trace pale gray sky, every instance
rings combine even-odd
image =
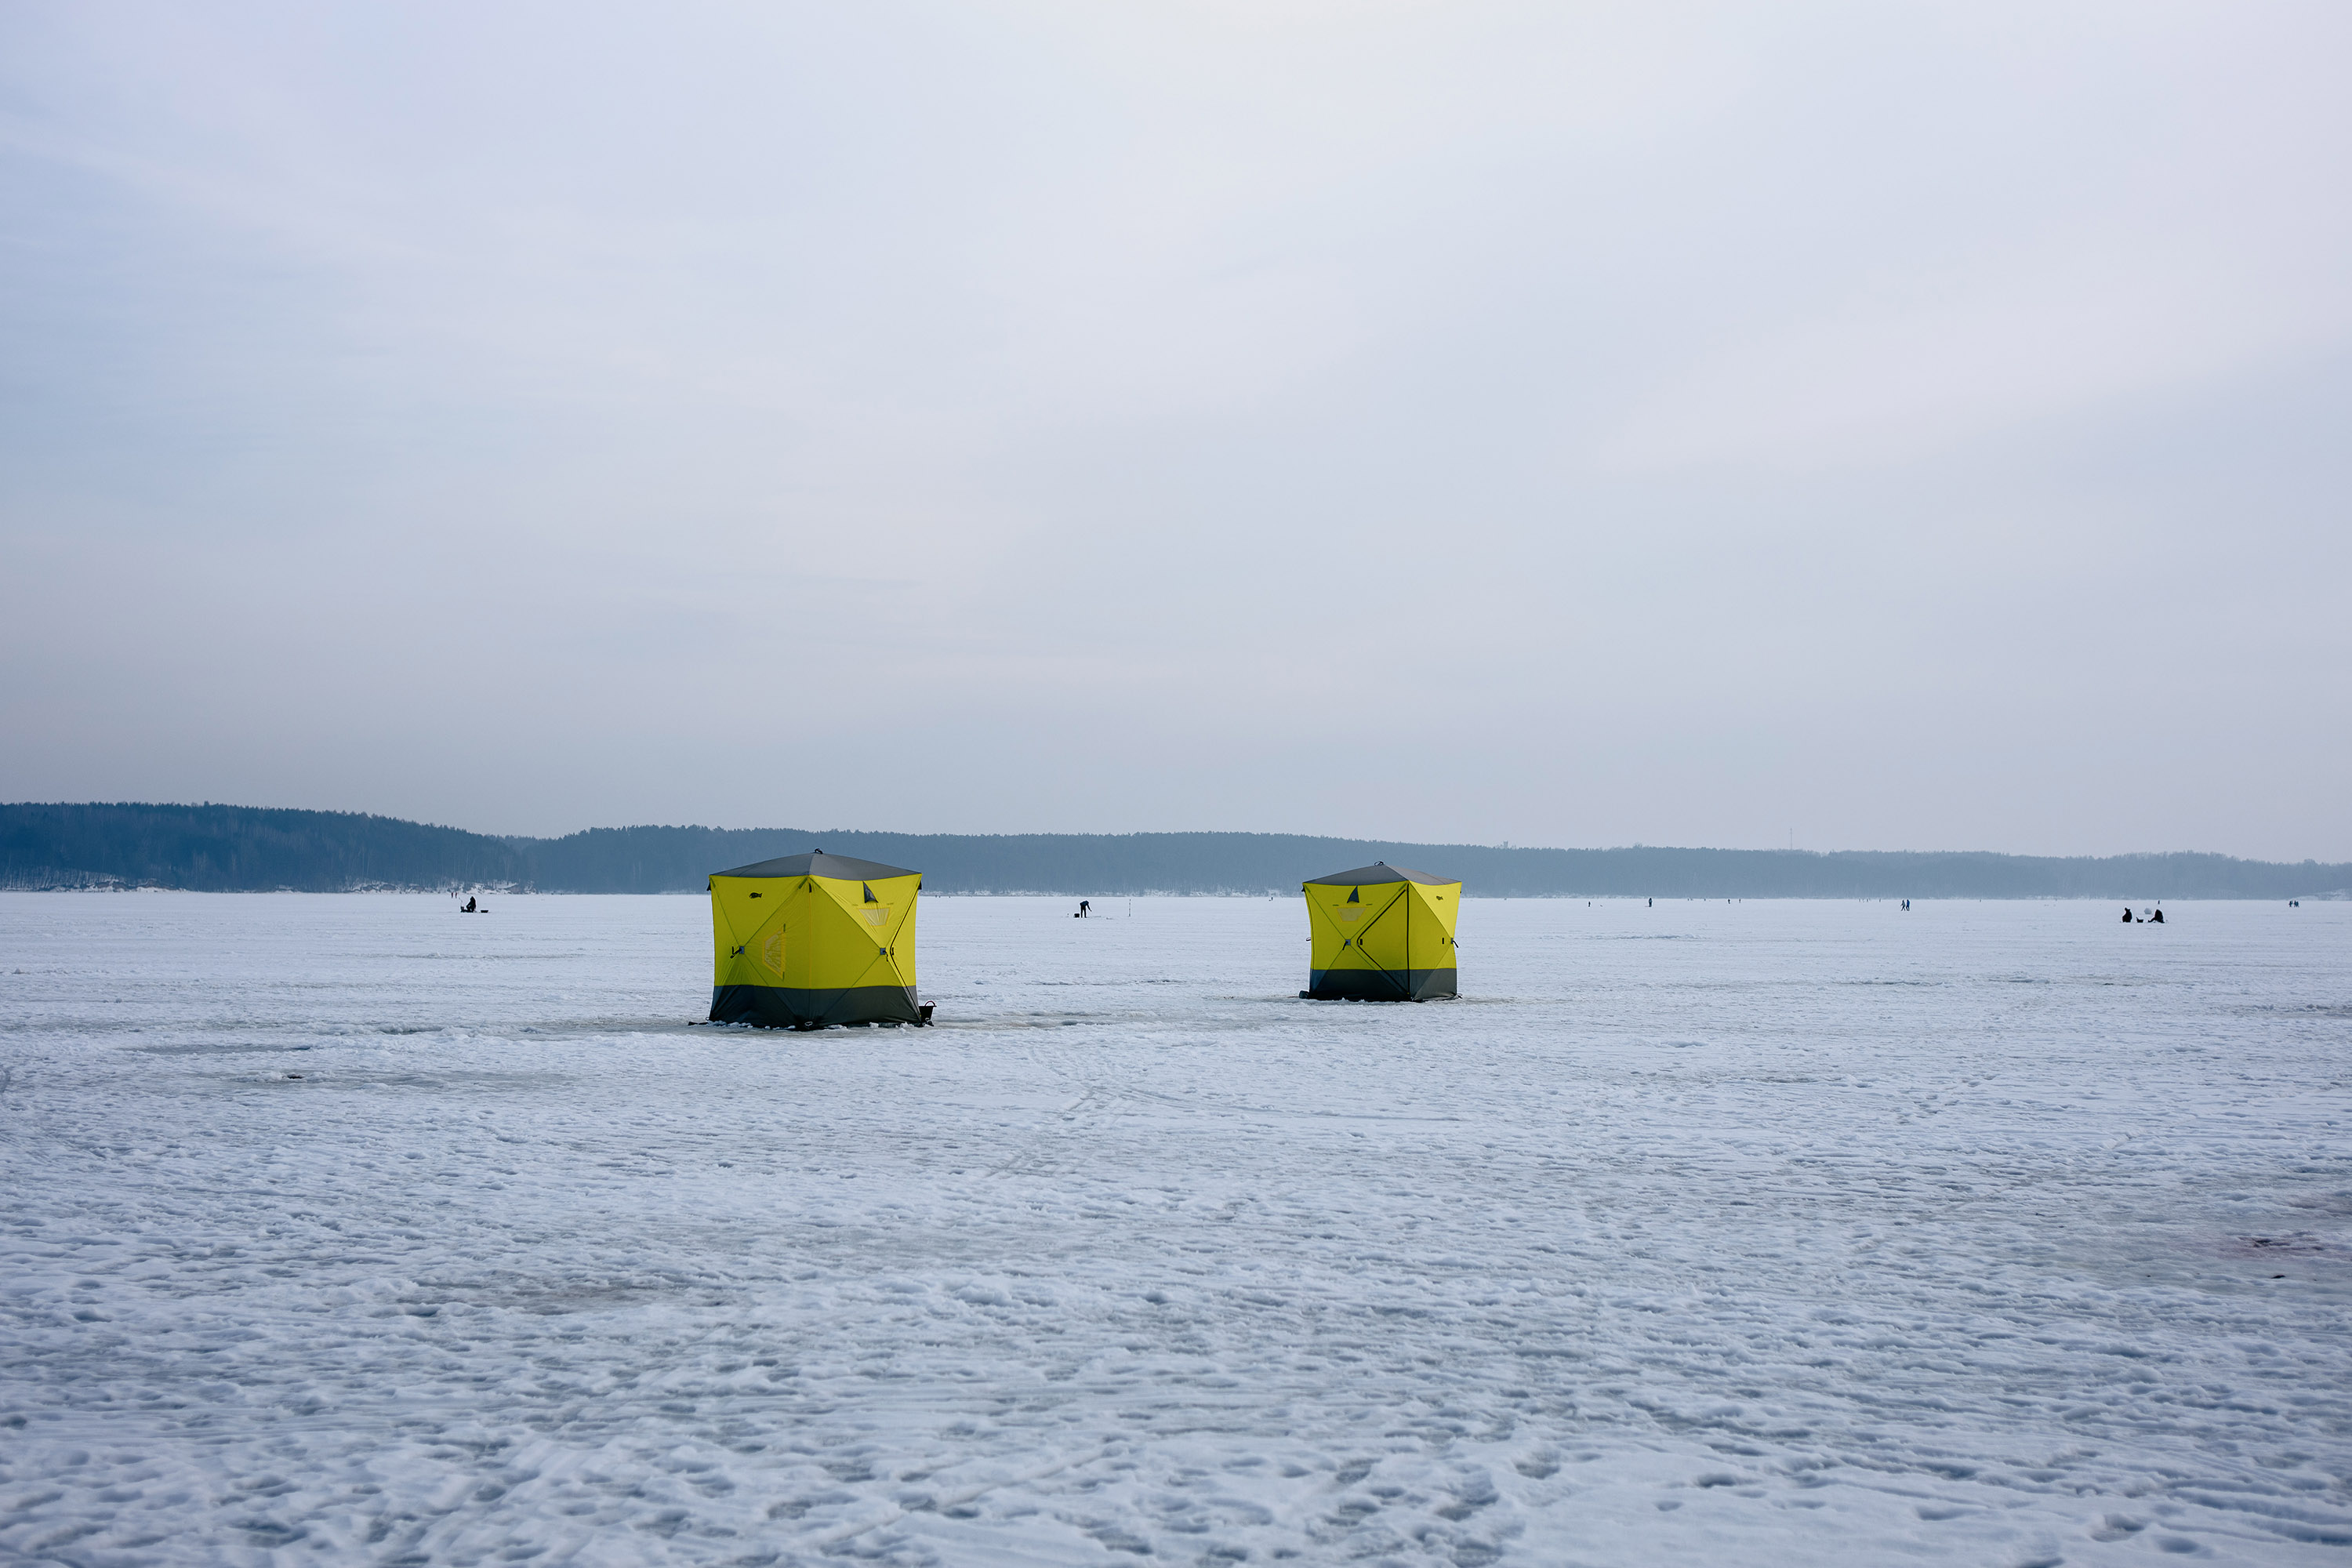
[[[664,6],[11,4],[0,16],[0,798],[204,799],[363,810],[519,833],[655,820],[966,831],[1238,828],[1494,842],[2223,852],[2351,859],[2352,11],[2339,5],[1444,5]]]

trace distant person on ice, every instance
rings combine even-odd
[[[2130,908],[2126,905],[2122,915],[2122,922],[2126,923],[2133,923],[2135,919],[2134,915]]]
[[[2161,909],[2158,908],[2152,911],[2149,917],[2148,923],[2164,923],[2164,917]]]
[[[1090,900],[1082,900],[1077,913],[1080,918],[1087,918],[1090,913]]]
[[[469,896],[466,903],[462,908],[461,912],[478,912],[477,901],[474,897]]]

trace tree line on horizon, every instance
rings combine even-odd
[[[1294,835],[1205,832],[1113,835],[909,835],[863,831],[643,826],[591,829],[554,838],[505,837],[362,814],[209,805],[0,804],[0,888],[23,889],[153,887],[213,891],[507,889],[591,893],[701,892],[709,873],[816,848],[920,870],[927,892],[1087,895],[1295,893],[1304,879],[1380,861],[1463,879],[1465,895],[1498,897],[2266,899],[2352,894],[2352,864],[2261,862],[2201,853],[2060,858],[1962,852],[1741,850],[1645,847],[1585,850],[1400,843]]]

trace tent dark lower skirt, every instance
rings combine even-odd
[[[900,985],[867,986],[826,990],[737,984],[714,987],[709,1021],[775,1027],[820,1027],[831,1025],[887,1022],[919,1024],[922,1022],[913,989]]]
[[[1310,999],[1423,1000],[1456,996],[1456,969],[1449,968],[1389,972],[1372,969],[1310,971],[1309,988],[1300,994]]]

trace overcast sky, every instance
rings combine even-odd
[[[648,821],[960,831],[1255,829],[1448,841],[2352,856],[2352,9],[2340,5],[394,5],[17,4],[0,21],[0,799],[187,799],[355,809],[521,834]]]

